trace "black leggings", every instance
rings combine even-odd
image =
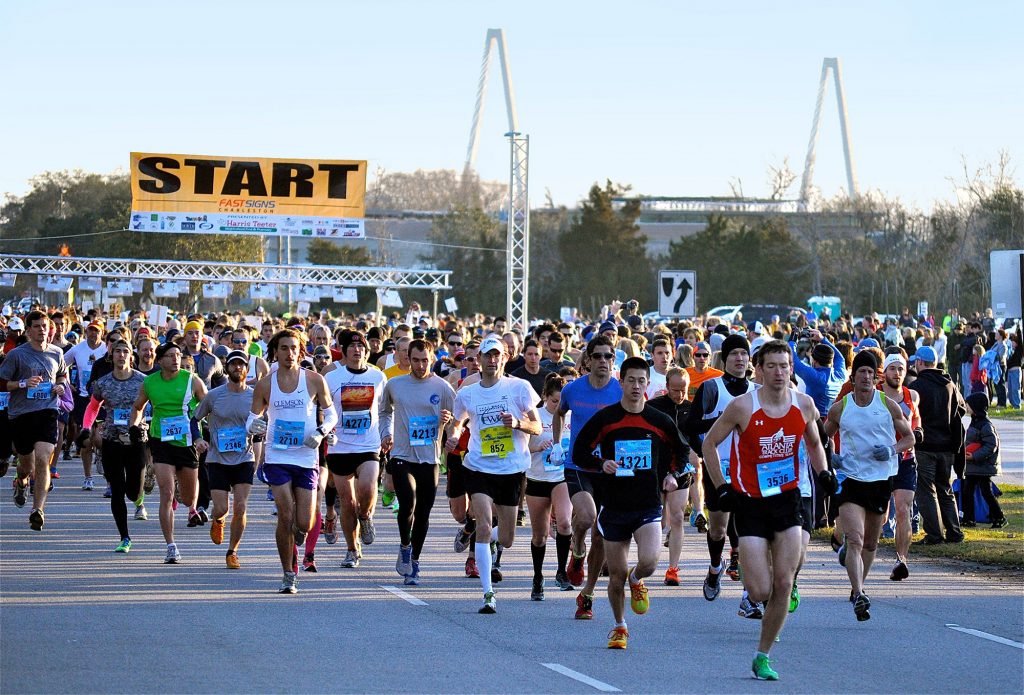
[[[125,498],[136,501],[142,489],[145,467],[142,444],[126,445],[116,441],[104,439],[102,443],[102,455],[104,467],[104,475],[111,487],[111,511],[121,538],[129,538]]]
[[[399,459],[392,459],[390,469],[396,494],[399,504],[397,519],[402,546],[409,545],[411,539],[414,559],[418,559],[424,543],[429,525],[429,517],[435,500],[439,477],[439,469],[438,465],[410,462]]]
[[[975,521],[975,489],[980,489],[982,496],[989,507],[989,522],[1003,519],[1003,514],[1000,506],[992,491],[991,476],[966,475],[964,479],[961,494],[964,521]]]

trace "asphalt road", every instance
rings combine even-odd
[[[993,419],[993,423],[1000,438],[1002,474],[995,479],[997,483],[1009,483],[1024,485],[1024,421],[1016,421],[997,419]]]
[[[727,581],[719,600],[708,604],[700,593],[707,545],[696,531],[685,539],[682,588],[651,582],[651,611],[642,617],[626,612],[631,635],[628,651],[610,651],[604,646],[612,621],[601,581],[592,622],[573,620],[575,592],[560,592],[549,583],[546,602],[530,602],[529,529],[522,529],[503,563],[506,580],[498,586],[498,615],[478,615],[480,583],[462,576],[463,557],[452,553],[453,526],[441,491],[423,558],[423,585],[403,588],[394,568],[398,531],[389,512],[378,512],[378,537],[357,570],[339,568],[345,546],[320,544],[317,557],[321,572],[301,575],[298,596],[277,595],[280,573],[273,544],[274,518],[259,486],[253,496],[249,526],[240,551],[242,570],[224,569],[222,548],[211,544],[205,527],[188,529],[178,520],[183,565],[165,566],[154,501],[149,522],[130,522],[135,546],[127,557],[112,553],[118,538],[101,491],[81,492],[77,461],[67,464],[52,496],[43,533],[29,530],[26,510],[15,509],[5,490],[0,506],[0,693],[47,692],[473,692],[501,693],[686,692],[1023,692],[1024,686],[1024,607],[1022,578],[912,562],[910,579],[898,584],[888,581],[889,559],[881,559],[866,588],[873,601],[872,620],[858,624],[849,605],[847,577],[826,545],[813,545],[799,581],[805,601],[790,618],[772,655],[783,680],[770,684],[751,680],[750,668],[759,623],[736,617],[740,584]],[[554,544],[547,563],[553,576]]]

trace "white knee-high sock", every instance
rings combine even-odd
[[[491,568],[492,562],[489,544],[485,543],[477,542],[475,546],[477,565],[480,575],[482,587],[485,594],[492,591],[491,574]]]

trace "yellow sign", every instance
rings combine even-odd
[[[132,230],[180,233],[248,233],[335,237],[363,237],[367,164],[365,160],[306,160],[139,153],[131,153],[132,218],[130,226]]]

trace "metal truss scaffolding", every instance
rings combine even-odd
[[[529,136],[514,132],[505,134],[510,140],[511,152],[509,206],[507,237],[507,294],[506,317],[510,326],[518,326],[525,334],[528,327],[529,261],[529,204],[528,179]]]

